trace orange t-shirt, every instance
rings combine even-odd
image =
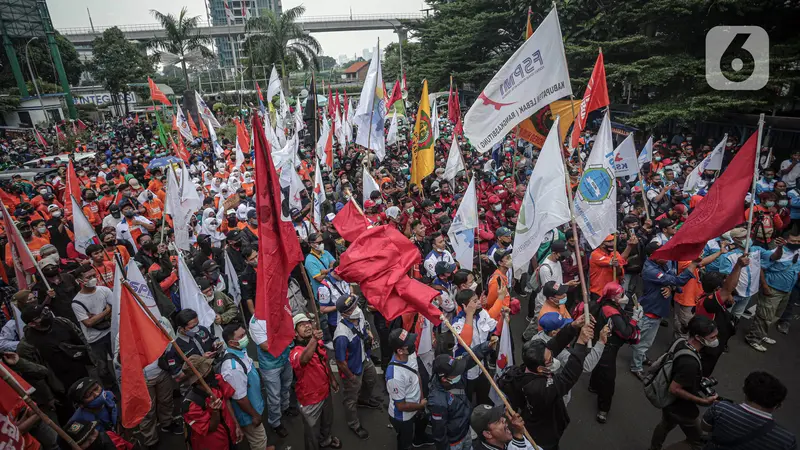
[[[109,289],[113,289],[114,282],[115,264],[112,260],[103,260],[101,264],[99,265],[93,263],[92,266],[97,273],[98,277],[98,284],[102,285],[109,288]]]
[[[676,292],[674,295],[674,301],[683,306],[692,307],[696,306],[699,298],[703,295],[703,291],[699,274],[699,269],[696,267],[693,273],[694,278],[690,279],[682,288],[682,292]],[[677,273],[679,274],[689,267],[692,261],[679,261]]]
[[[102,222],[102,219],[100,215],[100,207],[98,202],[94,201],[83,206],[82,211],[83,209],[84,214],[91,225],[95,227],[99,226]]]
[[[35,260],[40,260],[39,251],[44,245],[48,245],[50,243],[47,239],[42,237],[32,236],[31,240],[27,244],[30,251]],[[8,266],[13,267],[13,262],[11,250],[11,245],[7,243],[5,251],[5,261]]]
[[[552,312],[558,313],[562,318],[566,318],[571,319],[571,316],[567,310],[565,305],[553,306],[550,302],[545,301],[539,313],[539,319],[545,314]],[[542,327],[538,325],[538,330],[542,332]]]
[[[624,265],[627,264],[627,260],[623,259],[620,253],[615,251],[613,255],[601,247],[596,249],[591,253],[589,265],[590,273],[590,292],[594,293],[601,296],[605,285],[613,280],[613,269],[610,265],[613,256],[615,254],[620,266],[616,268],[617,272],[617,281],[621,282],[624,275]]]

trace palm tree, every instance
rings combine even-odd
[[[245,42],[245,51],[251,64],[260,64],[264,65],[271,63],[280,67],[284,91],[288,89],[288,76],[287,67],[301,67],[306,70],[311,66],[318,69],[318,55],[323,50],[317,39],[311,36],[296,22],[305,12],[306,8],[301,5],[286,10],[281,14],[277,14],[270,10],[262,10],[261,16],[250,18],[245,25],[248,36]]]
[[[156,50],[156,54],[161,57],[162,52],[174,56],[175,60],[180,61],[185,79],[187,89],[190,87],[186,65],[187,60],[192,60],[202,58],[214,58],[214,53],[204,45],[211,42],[210,38],[201,36],[198,27],[201,16],[187,17],[187,7],[183,7],[177,17],[170,13],[165,15],[156,10],[150,10],[151,14],[159,21],[166,33],[166,37],[154,39],[150,45],[152,49]]]

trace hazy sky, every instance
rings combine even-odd
[[[155,23],[149,10],[156,9],[163,13],[178,13],[182,7],[186,6],[191,14],[206,17],[204,0],[46,0],[56,29],[75,27],[89,27],[88,7],[95,27],[117,25],[146,24]],[[403,2],[384,0],[283,0],[283,8],[287,9],[302,4],[306,7],[306,16],[348,15],[352,9],[353,14],[375,14],[419,12],[423,6],[422,0]],[[345,54],[351,57],[354,53],[360,56],[363,48],[373,48],[380,37],[382,47],[389,43],[398,41],[394,31],[362,31],[357,32],[318,33],[314,35],[321,43],[325,54],[338,60],[340,54]]]

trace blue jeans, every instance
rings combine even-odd
[[[287,362],[283,366],[273,369],[259,369],[267,395],[268,422],[271,427],[278,427],[281,423],[281,413],[290,407],[290,398],[291,384],[293,380],[293,372],[290,364]]]
[[[643,363],[646,357],[646,353],[652,345],[655,339],[658,330],[660,326],[661,319],[654,319],[644,315],[638,323],[640,331],[640,342],[632,346],[633,352],[631,366],[631,371],[643,371]]]
[[[742,297],[734,294],[734,304],[731,310],[731,314],[738,319],[740,319],[747,308],[750,302],[751,297]]]

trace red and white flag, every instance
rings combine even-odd
[[[508,320],[504,319],[502,326],[501,336],[497,348],[498,353],[496,363],[495,380],[499,379],[507,369],[514,366],[514,361],[513,350],[511,344],[511,334],[509,322]],[[495,391],[496,390],[492,389],[489,396],[497,407],[503,404],[502,400]]]
[[[21,235],[4,204],[0,203],[2,205],[3,221],[7,240],[10,247],[17,280],[17,286],[20,290],[27,289],[28,285],[25,274],[34,274],[37,270],[37,264],[30,250]]]
[[[87,256],[86,250],[90,244],[99,244],[100,242],[94,229],[79,206],[80,204],[77,200],[73,199],[72,202],[72,215],[74,239],[74,247],[77,252]]]

